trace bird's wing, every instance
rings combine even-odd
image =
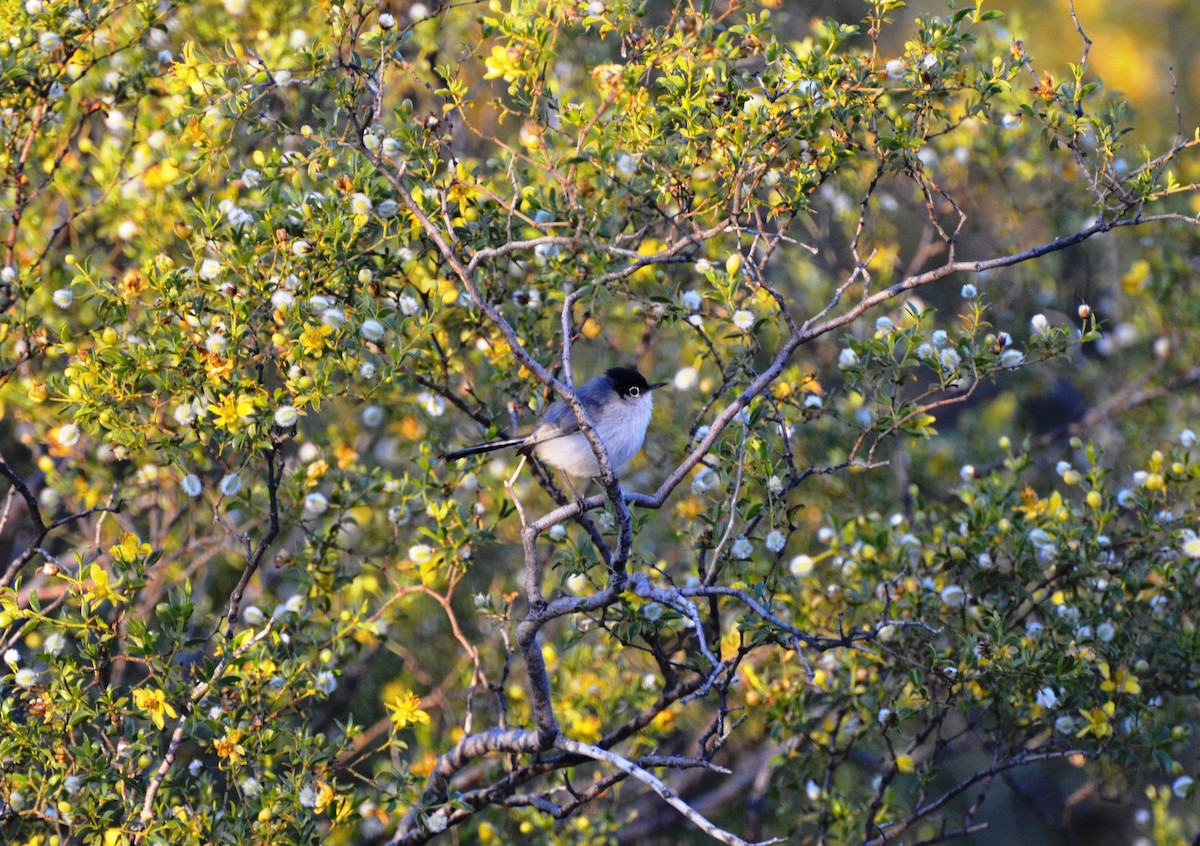
[[[557,438],[573,434],[579,431],[578,420],[570,407],[560,400],[557,400],[548,407],[539,424],[528,437],[526,446],[531,446]],[[611,387],[604,382],[609,378],[602,375],[587,382],[578,388],[576,394],[587,413],[594,423],[605,392],[611,392]]]
[[[530,446],[575,433],[579,431],[578,421],[570,408],[561,401],[555,401],[547,410],[538,426],[528,436],[527,445]]]

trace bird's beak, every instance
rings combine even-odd
[[[666,386],[669,382],[661,382],[657,383],[651,384],[648,387],[649,390],[655,390],[662,387]]]

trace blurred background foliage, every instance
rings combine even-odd
[[[5,507],[0,792],[0,829],[11,843],[386,842],[412,807],[433,828],[446,818],[420,798],[438,758],[471,731],[534,721],[514,627],[527,612],[517,518],[501,485],[515,464],[507,457],[450,468],[436,458],[445,449],[528,427],[551,397],[531,365],[561,373],[562,303],[572,293],[576,377],[633,362],[664,388],[644,452],[621,477],[627,490],[653,491],[788,339],[847,283],[846,302],[935,267],[946,258],[932,217],[955,236],[960,260],[1016,253],[1086,229],[1106,207],[1196,215],[1196,194],[1155,179],[1104,192],[1173,144],[1178,106],[1186,139],[1196,121],[1195,10],[1183,4],[1077,4],[1091,47],[1086,78],[1106,85],[1078,96],[1091,133],[1072,155],[1071,63],[1084,51],[1066,5],[992,4],[1004,17],[950,20],[944,4],[718,4],[542,3],[366,6],[326,2],[68,3],[35,0],[0,11],[4,186],[3,459],[12,492]],[[712,754],[732,775],[692,768],[673,783],[710,818],[748,837],[790,836],[793,842],[879,842],[885,822],[903,842],[1188,842],[1193,829],[1196,531],[1197,231],[1183,224],[1123,228],[1029,261],[923,285],[805,343],[659,511],[638,511],[632,570],[681,589],[718,585],[772,609],[771,618],[732,598],[701,602],[711,641],[732,664],[708,697],[684,701],[706,667],[680,608],[634,596],[545,626],[542,649],[564,733],[630,756]],[[445,837],[467,842],[704,842],[638,783],[621,783],[569,813],[605,771],[585,765],[533,782],[542,806],[488,807],[509,763],[496,756],[473,761],[456,784],[463,813]],[[590,534],[571,523],[543,539],[546,595],[588,596],[610,577]],[[481,264],[473,281],[532,357],[518,355],[446,256],[552,236]],[[786,626],[832,638],[862,631],[863,648],[795,649]],[[515,493],[535,514],[552,505],[553,479],[525,474]],[[741,231],[707,231],[742,202]],[[1171,173],[1185,187],[1198,169],[1185,155]],[[599,512],[595,531],[613,541],[615,516]]]

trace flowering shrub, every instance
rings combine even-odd
[[[653,9],[623,0],[381,8],[356,2],[28,3],[1,18],[0,422],[6,498],[0,512],[0,828],[7,843],[425,843],[448,831],[472,842],[604,843],[662,834],[697,841],[931,842],[1002,824],[989,791],[1047,777],[1131,799],[1128,825],[1150,827],[1160,842],[1183,842],[1195,771],[1188,757],[1200,597],[1200,465],[1190,419],[1200,302],[1190,291],[1197,248],[1194,137],[1182,136],[1147,154],[1127,148],[1125,108],[1079,62],[1057,81],[981,5],[892,25],[899,1],[875,0],[862,22],[782,23],[771,3]],[[438,455],[462,444],[523,432],[555,398],[581,412],[572,384],[622,363],[666,380],[643,454],[618,479],[599,449],[600,481],[574,494],[536,460],[507,487],[517,456],[499,453],[449,466]]]

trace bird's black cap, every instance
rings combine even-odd
[[[606,375],[612,380],[614,388],[618,395],[623,398],[640,396],[645,392],[664,386],[666,383],[649,384],[643,376],[636,369],[627,367],[615,367],[607,370]]]

